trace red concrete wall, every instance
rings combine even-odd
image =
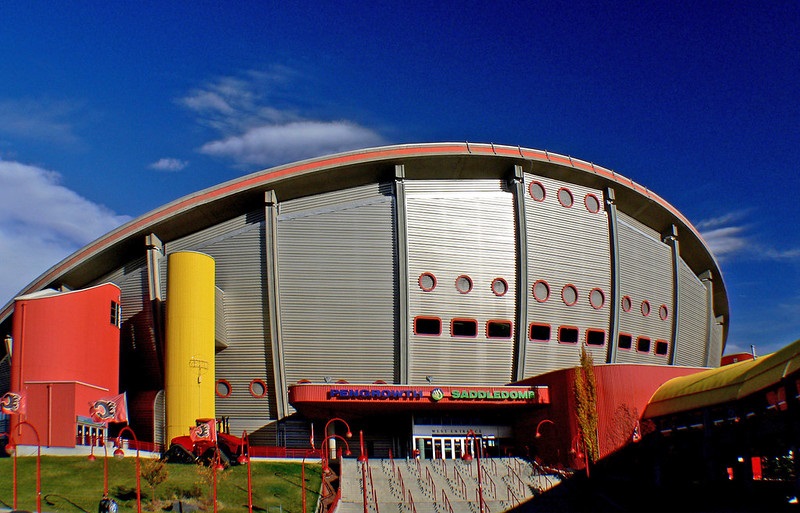
[[[34,425],[39,432],[42,445],[74,446],[76,416],[89,416],[89,401],[119,393],[119,328],[111,322],[111,302],[120,303],[120,290],[115,284],[104,284],[93,288],[50,296],[18,299],[15,303],[12,331],[14,343],[12,358],[11,390],[26,395],[26,415],[20,418]],[[34,445],[35,441],[30,429],[24,427],[14,435],[18,443]]]
[[[662,384],[675,377],[696,373],[705,369],[699,368],[625,364],[604,364],[595,366],[598,391],[598,439],[601,459],[631,441],[634,424],[641,416],[651,397]],[[518,384],[535,385],[547,385],[550,390],[550,406],[534,413],[531,417],[520,422],[516,431],[528,434],[528,440],[522,442],[530,447],[533,455],[538,455],[546,463],[581,469],[584,465],[580,453],[574,387],[576,368],[556,371],[525,380]],[[540,437],[534,437],[538,426]]]

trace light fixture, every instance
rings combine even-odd
[[[326,376],[322,379],[324,379],[325,383],[331,383],[332,381],[332,377],[330,376]]]
[[[430,384],[432,384],[433,380],[433,376],[429,375],[426,375],[425,377],[426,381]]]

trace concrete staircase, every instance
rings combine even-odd
[[[336,513],[363,513],[365,500],[362,473],[366,474],[366,500],[369,512],[392,513],[445,513],[480,513],[477,459],[467,462],[459,460],[417,460],[377,459],[371,460],[364,466],[354,458],[342,459],[340,482],[341,498],[335,510]],[[561,482],[560,476],[545,471],[536,465],[518,458],[483,458],[481,462],[480,482],[486,513],[499,513],[513,508]]]

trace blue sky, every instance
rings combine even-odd
[[[173,2],[0,2],[0,305],[65,256],[122,223],[181,196],[254,171],[313,156],[383,144],[450,141],[491,142],[554,151],[608,167],[655,191],[685,214],[715,250],[730,297],[731,319],[727,353],[755,350],[763,355],[800,338],[800,177],[800,1],[459,2],[227,2],[198,0]]]

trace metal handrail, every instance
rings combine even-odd
[[[416,510],[415,504],[414,503],[412,494],[410,490],[409,489],[408,496],[408,501],[411,508],[412,513],[417,513]]]
[[[436,486],[432,476],[428,467],[426,466],[425,470],[426,474],[426,479],[431,488],[432,494],[432,495],[435,499],[436,495]]]
[[[444,489],[442,489],[442,500],[449,513],[454,513],[454,510],[448,496],[447,495]]]

